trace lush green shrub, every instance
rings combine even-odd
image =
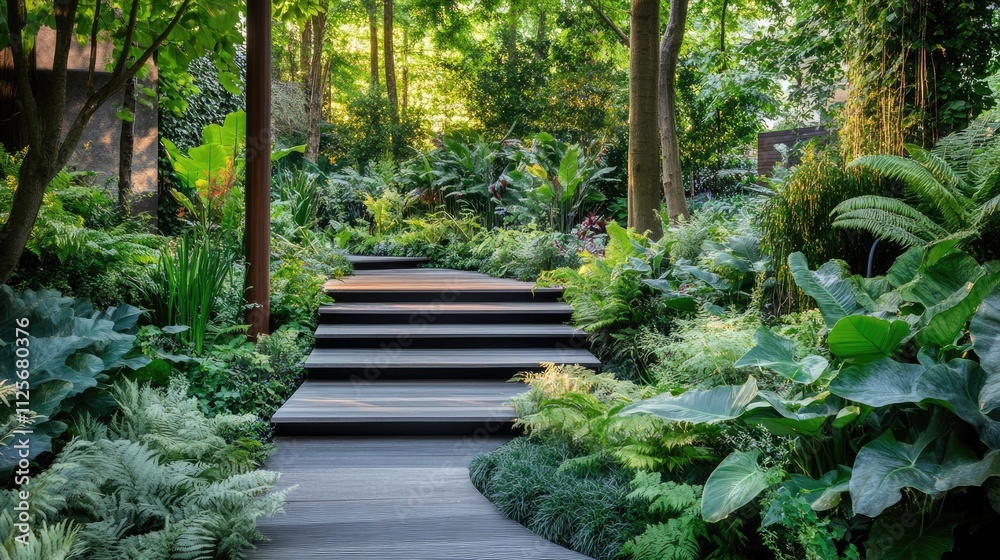
[[[364,168],[371,162],[389,158],[395,161],[401,161],[412,155],[414,150],[423,140],[424,122],[419,112],[411,108],[401,111],[397,123],[392,122],[390,101],[379,88],[373,88],[349,102],[344,119],[333,123],[333,145],[322,145],[322,153],[332,163]]]
[[[87,185],[87,174],[60,172],[48,187],[25,251],[10,281],[12,286],[19,289],[55,289],[67,295],[88,297],[100,305],[116,305],[125,301],[138,301],[138,286],[144,284],[154,269],[163,240],[147,232],[142,223],[123,215],[107,190]],[[0,222],[4,222],[10,211],[19,171],[25,152],[9,154],[0,147],[0,168],[4,175],[0,184]]]
[[[80,427],[81,434],[62,450],[48,469],[38,474],[23,488],[31,493],[31,541],[38,543],[31,551],[16,550],[13,509],[20,499],[16,489],[0,493],[0,535],[4,536],[6,554],[37,560],[89,558],[102,559],[239,558],[243,549],[262,536],[256,528],[256,518],[280,512],[285,492],[271,492],[278,474],[252,470],[262,457],[259,445],[230,437],[252,418],[219,416],[210,419],[199,412],[182,384],[159,390],[124,382],[114,392],[121,411],[108,425],[86,420]]]
[[[833,226],[832,211],[842,202],[856,196],[876,194],[882,189],[872,176],[855,168],[847,169],[837,146],[811,145],[804,150],[801,163],[794,169],[787,180],[772,181],[769,186],[774,194],[765,200],[759,215],[759,222],[763,235],[760,244],[777,265],[773,313],[778,314],[805,309],[808,303],[795,288],[789,269],[785,265],[790,254],[797,251],[802,252],[810,262],[824,262],[831,259],[843,259],[855,270],[864,270],[872,239],[866,236],[849,235]]]
[[[4,399],[0,406],[0,417],[4,430],[0,435],[0,472],[9,472],[18,462],[18,451],[8,446],[16,428],[33,429],[28,460],[52,449],[52,440],[65,432],[73,415],[87,413],[101,415],[109,413],[115,407],[107,390],[108,383],[125,370],[142,368],[149,360],[133,352],[135,325],[142,311],[127,305],[100,310],[94,308],[89,300],[63,297],[56,291],[35,292],[28,290],[17,293],[4,284],[0,289],[0,387],[17,389],[30,396],[30,411],[21,417],[18,404],[24,397]],[[30,374],[24,379],[22,372]]]
[[[475,457],[470,465],[470,476],[474,485],[505,515],[521,523],[541,536],[599,560],[613,559],[623,543],[643,530],[645,524],[645,513],[631,504],[629,499],[631,474],[607,460],[594,463],[587,471],[559,468],[575,455],[567,445],[554,441],[536,442],[519,437],[491,453]]]

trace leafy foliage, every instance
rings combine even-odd
[[[15,387],[21,396],[6,399],[0,408],[0,417],[8,429],[20,427],[33,430],[29,460],[52,449],[52,440],[66,431],[71,415],[83,413],[106,414],[115,406],[106,387],[112,377],[125,369],[138,369],[149,361],[133,353],[135,325],[143,311],[127,305],[100,310],[95,309],[89,300],[63,297],[56,291],[27,291],[16,293],[8,286],[0,286],[0,385],[8,389]],[[10,431],[3,433],[1,470],[10,471],[18,463],[18,451],[7,445]],[[29,400],[32,414],[14,420],[17,400]],[[16,345],[15,339],[27,339],[27,346]],[[30,350],[25,357],[17,350],[23,346]]]
[[[50,468],[34,477],[27,488],[31,495],[32,526],[46,535],[33,534],[30,540],[40,542],[42,549],[26,558],[48,559],[52,549],[61,549],[67,558],[160,558],[195,557],[239,558],[242,550],[261,535],[255,527],[257,517],[279,513],[286,491],[270,493],[278,474],[252,470],[261,453],[245,440],[232,441],[228,439],[250,420],[246,417],[219,417],[209,419],[197,411],[195,402],[186,398],[186,387],[177,384],[163,391],[125,382],[114,391],[122,412],[108,425],[84,421],[81,435],[63,448]],[[0,533],[5,536],[7,554],[13,553],[14,520],[11,513],[18,499],[17,489],[0,494],[4,512],[0,515]]]

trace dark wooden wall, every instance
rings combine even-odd
[[[757,164],[758,174],[765,176],[770,176],[776,164],[781,163],[781,155],[774,147],[778,144],[784,144],[790,149],[796,144],[812,138],[828,134],[829,130],[823,127],[810,127],[804,128],[765,132],[758,135],[757,146]],[[794,157],[790,163],[794,165],[798,163]]]

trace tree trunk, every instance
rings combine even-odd
[[[660,47],[659,74],[659,124],[662,155],[662,168],[663,191],[666,200],[668,216],[672,224],[682,217],[686,219],[690,216],[686,204],[676,125],[675,100],[675,82],[676,68],[685,28],[689,0],[671,0],[669,20]]]
[[[628,226],[641,233],[647,231],[652,239],[659,239],[663,235],[661,218],[657,215],[660,207],[659,168],[659,146],[657,128],[657,77],[659,26],[659,0],[631,0],[630,28],[629,95],[628,196]]]
[[[371,82],[373,89],[378,90],[380,81],[379,74],[379,64],[378,31],[376,7],[374,3],[366,6],[368,11],[369,23],[370,61]]]
[[[545,59],[547,55],[547,51],[545,43],[547,35],[547,15],[545,11],[541,10],[538,16],[538,21],[536,30],[535,49],[535,56],[537,60],[541,60]]]
[[[65,165],[75,151],[86,128],[96,111],[141,70],[180,22],[193,0],[183,0],[165,29],[152,39],[139,56],[130,56],[130,48],[137,23],[138,2],[133,3],[123,44],[124,52],[120,53],[109,80],[88,96],[68,127],[64,128],[63,121],[66,104],[67,73],[69,53],[75,36],[74,31],[79,0],[67,0],[53,3],[56,36],[51,71],[36,93],[31,86],[30,63],[22,36],[26,9],[24,0],[7,0],[6,22],[9,29],[9,51],[12,59],[19,103],[21,107],[20,118],[21,127],[27,137],[29,150],[21,166],[17,190],[14,195],[10,216],[0,232],[0,284],[6,283],[12,274],[31,234],[48,184]]]
[[[131,114],[132,118],[127,120],[122,120],[119,147],[119,171],[118,194],[118,207],[120,212],[127,217],[131,212],[130,204],[133,187],[132,182],[132,166],[134,151],[136,99],[136,77],[127,81],[123,93],[123,110]]]
[[[601,20],[614,34],[619,43],[626,47],[630,47],[630,42],[629,37],[600,7],[594,0],[584,0],[587,5],[595,12]]]
[[[404,113],[408,107],[409,79],[409,64],[410,44],[408,30],[405,26],[403,32],[403,59],[402,82],[401,109]]]
[[[393,40],[393,0],[384,0],[383,5],[383,22],[384,42],[385,72],[386,88],[391,110],[390,117],[393,123],[399,123],[399,109],[395,71],[394,51]]]
[[[323,106],[322,102],[325,89],[323,82],[325,77],[323,59],[323,50],[327,19],[327,13],[323,12],[311,17],[312,41],[312,50],[309,68],[309,85],[308,90],[309,96],[308,111],[307,139],[304,157],[311,162],[316,163],[319,155],[320,131],[323,120],[322,110]]]
[[[310,74],[309,70],[310,56],[312,49],[312,38],[313,34],[312,25],[312,19],[307,19],[301,32],[299,48],[298,69],[292,68],[292,74],[297,81],[306,82]]]

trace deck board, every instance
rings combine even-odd
[[[247,552],[246,558],[254,560],[316,559],[383,560],[587,560],[585,556],[540,538],[510,519],[505,518],[470,484],[467,465],[476,453],[492,450],[504,442],[504,438],[478,441],[473,438],[281,438],[277,450],[265,467],[284,472],[278,487],[300,486],[289,494],[285,515],[259,520],[259,528],[271,540],[257,544],[257,550]]]

